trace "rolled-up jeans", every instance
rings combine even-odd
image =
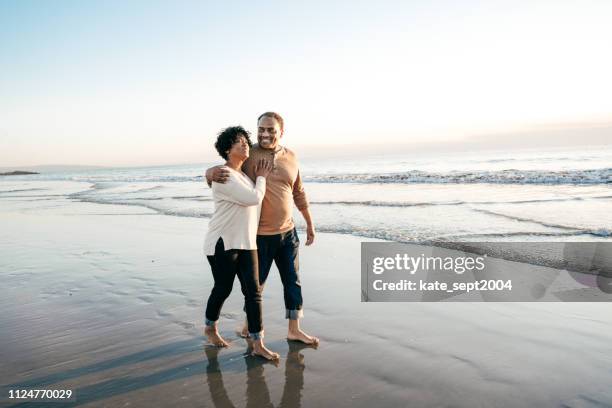
[[[283,286],[284,294],[284,300],[286,308],[286,319],[296,320],[304,316],[302,308],[303,304],[301,285],[299,275],[299,246],[300,242],[298,236],[296,228],[280,234],[270,235],[257,235],[258,258],[259,272],[259,283],[263,290],[264,285],[268,276],[273,262],[275,263],[278,269]]]
[[[243,250],[235,249],[225,250],[223,241],[220,237],[217,243],[214,256],[207,256],[214,278],[214,284],[207,303],[205,325],[210,326],[215,325],[219,317],[224,302],[230,294],[232,290],[234,279],[237,275],[241,285],[241,289],[245,299],[245,310],[247,315],[248,329],[252,339],[258,339],[263,337],[261,287],[259,283],[257,250]]]

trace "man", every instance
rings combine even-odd
[[[274,112],[266,112],[258,118],[258,143],[251,148],[249,158],[244,162],[242,169],[251,179],[255,180],[255,163],[262,158],[272,161],[273,169],[267,180],[266,191],[262,204],[257,236],[259,275],[260,284],[263,287],[268,276],[273,260],[278,268],[283,286],[286,311],[286,317],[289,321],[287,338],[309,344],[318,345],[319,339],[305,333],[300,327],[299,320],[303,315],[301,286],[298,273],[299,265],[298,257],[299,241],[292,216],[294,202],[307,224],[307,247],[314,242],[315,231],[301,179],[296,156],[291,150],[278,144],[284,133],[284,122],[281,116]],[[212,181],[224,183],[229,176],[229,171],[222,166],[216,166],[206,170],[206,179],[210,186]],[[249,333],[243,329],[243,335]]]

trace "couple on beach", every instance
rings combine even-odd
[[[234,279],[237,275],[245,300],[246,324],[241,334],[253,340],[253,354],[273,361],[280,356],[266,348],[263,341],[264,334],[262,320],[262,290],[274,260],[279,271],[284,290],[286,317],[289,321],[287,339],[317,346],[319,340],[301,330],[299,320],[303,314],[298,255],[300,242],[292,218],[294,202],[307,224],[307,246],[314,242],[315,233],[295,153],[278,144],[284,132],[283,118],[275,112],[265,112],[258,119],[258,144],[253,145],[246,130],[239,126],[226,128],[218,136],[215,147],[226,163],[206,170],[206,181],[211,186],[215,208],[205,240],[204,251],[211,266],[214,279],[214,285],[206,306],[205,333],[210,343],[223,347],[229,345],[219,334],[217,324],[223,303],[231,293]]]

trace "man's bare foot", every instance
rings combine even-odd
[[[244,324],[239,334],[242,338],[249,338],[250,336],[247,324]]]
[[[302,331],[302,330],[298,328],[296,329],[288,331],[287,340],[298,341],[308,345],[319,346],[319,340],[317,337],[311,336]]]
[[[273,352],[265,347],[261,341],[256,341],[253,345],[253,350],[251,354],[255,356],[259,356],[264,358],[268,360],[279,360],[280,358],[279,354],[274,352]]]
[[[209,342],[214,345],[218,347],[226,347],[229,345],[220,335],[217,330],[216,326],[206,326],[205,330],[205,334],[207,337]]]

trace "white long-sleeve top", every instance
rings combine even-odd
[[[225,250],[234,249],[257,249],[256,240],[261,205],[266,189],[266,177],[258,176],[255,183],[245,174],[228,167],[231,175],[226,183],[212,183],[212,195],[215,206],[215,210],[209,225],[204,244],[204,255],[214,255],[216,244],[219,238],[223,239]]]

